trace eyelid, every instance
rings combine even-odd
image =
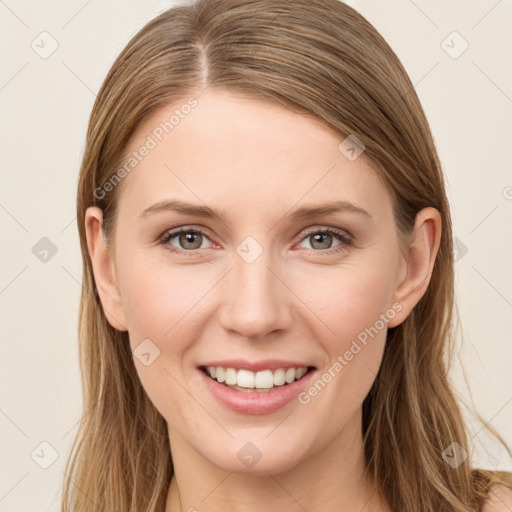
[[[338,247],[350,245],[354,244],[354,237],[347,230],[324,225],[319,225],[304,229],[295,237],[296,241],[292,244],[294,245],[305,240],[311,235],[319,233],[328,233],[339,237],[340,244],[332,248],[322,250],[306,249],[307,251],[319,254],[332,255]],[[184,232],[197,232],[209,240],[213,245],[219,245],[212,240],[208,229],[202,226],[186,225],[175,228],[166,230],[158,239],[160,244],[167,245],[169,241]],[[172,252],[191,255],[199,253],[199,249],[189,250],[179,249],[172,245],[173,249],[167,249]]]
[[[330,226],[325,226],[319,225],[312,228],[306,228],[306,230],[301,230],[298,236],[298,241],[304,240],[304,239],[313,234],[320,233],[325,233],[325,232],[343,237],[347,239],[353,240],[354,237],[347,230]]]
[[[159,236],[157,241],[162,244],[167,244],[169,240],[183,233],[192,232],[196,232],[200,233],[203,237],[207,238],[211,243],[216,244],[212,239],[208,229],[202,226],[186,225],[166,230],[163,234]],[[186,252],[190,253],[197,252],[197,249],[192,251],[186,251],[182,249],[176,248],[176,252]]]

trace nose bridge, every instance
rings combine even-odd
[[[248,237],[237,247],[233,257],[233,269],[227,277],[227,286],[223,319],[223,325],[225,329],[237,331],[245,337],[256,338],[261,337],[274,330],[285,329],[291,324],[291,313],[284,284],[276,277],[275,273],[279,275],[270,249],[266,250],[254,239]]]

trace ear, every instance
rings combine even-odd
[[[92,263],[95,282],[106,317],[111,326],[120,331],[127,331],[127,325],[120,294],[115,274],[113,254],[111,250],[105,242],[103,230],[103,213],[101,209],[97,207],[90,207],[86,210],[85,219],[85,228],[89,255]]]
[[[429,284],[434,264],[440,244],[442,225],[440,213],[436,209],[429,207],[423,209],[417,214],[414,229],[408,240],[408,244],[403,251],[403,269],[394,291],[393,301],[403,306],[393,319],[388,322],[388,327],[394,327],[402,323],[424,294]]]

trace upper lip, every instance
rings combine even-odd
[[[242,359],[230,359],[228,360],[216,360],[207,362],[199,366],[209,367],[207,366],[216,367],[243,369],[249,370],[255,372],[269,369],[274,370],[281,368],[285,369],[290,368],[311,367],[313,366],[303,362],[298,362],[286,360],[270,359],[258,361],[253,361],[253,362]]]

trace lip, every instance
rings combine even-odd
[[[210,393],[216,398],[219,403],[233,411],[241,414],[250,415],[260,415],[269,414],[280,409],[298,397],[299,394],[306,388],[317,371],[316,368],[309,371],[300,379],[290,384],[279,387],[271,391],[259,392],[244,392],[232,389],[220,383],[210,377],[200,368],[198,370],[201,376],[202,381]],[[215,364],[210,366],[223,366],[226,362],[222,364]],[[284,366],[277,366],[281,368]]]
[[[219,360],[207,362],[200,365],[205,367],[210,366],[227,368],[244,369],[255,372],[268,369],[272,370],[276,370],[280,368],[286,369],[290,368],[311,367],[313,365],[302,362],[289,361],[274,359],[269,359],[256,362],[252,362],[241,359],[232,359],[228,360]]]

